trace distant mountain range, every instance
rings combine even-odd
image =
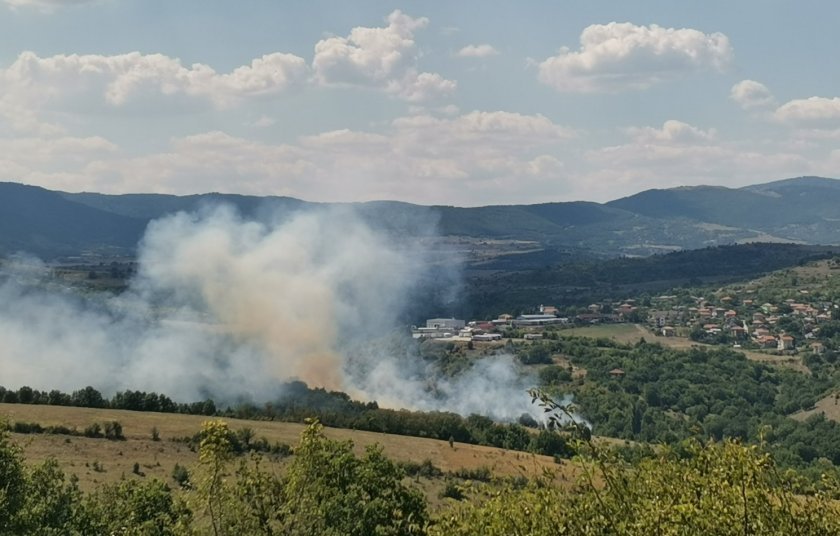
[[[840,244],[840,180],[815,177],[802,177],[739,188],[701,186],[647,191],[606,203],[574,202],[476,207],[425,206],[389,201],[348,204],[373,225],[408,236],[427,235],[433,230],[440,236],[479,239],[534,241],[547,251],[586,250],[598,255],[639,255],[716,245],[749,242],[793,242],[807,244]],[[149,220],[180,211],[192,211],[220,203],[232,205],[245,217],[264,219],[326,205],[285,197],[262,197],[212,193],[186,196],[150,194],[109,195],[94,193],[67,193],[14,183],[0,183],[0,255],[24,251],[49,259],[86,253],[101,255],[132,253]]]

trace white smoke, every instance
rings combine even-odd
[[[502,420],[514,420],[524,413],[536,413],[526,392],[534,380],[521,375],[512,357],[499,356],[479,360],[459,376],[447,377],[418,357],[377,352],[356,352],[351,359],[346,349],[394,329],[401,314],[405,312],[428,263],[417,244],[375,231],[347,209],[307,211],[273,223],[246,221],[224,206],[195,214],[180,213],[151,223],[138,251],[138,273],[127,291],[116,297],[85,299],[51,281],[47,268],[36,260],[18,257],[4,264],[7,281],[0,286],[0,385],[70,391],[89,384],[107,393],[128,389],[158,391],[185,402],[209,396],[228,401],[247,395],[255,401],[270,401],[283,381],[302,380],[310,386],[346,391],[355,397],[378,401],[381,406],[423,410],[449,410],[465,415],[476,413]]]

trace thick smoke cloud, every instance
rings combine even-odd
[[[417,293],[429,264],[417,244],[373,229],[348,210],[334,209],[303,212],[270,223],[243,220],[232,210],[219,207],[196,214],[181,213],[151,223],[138,251],[139,270],[129,290],[116,297],[82,297],[51,279],[49,269],[34,259],[18,258],[4,264],[5,281],[0,287],[0,385],[71,390],[90,384],[106,392],[133,389],[163,392],[179,400],[194,400],[209,396],[230,401],[247,396],[258,402],[275,398],[282,383],[294,379],[315,386],[338,390],[391,407],[484,414],[507,421],[534,410],[526,393],[532,379],[521,376],[511,357],[499,356],[481,360],[457,377],[447,377],[418,357],[401,352],[374,350],[370,342],[393,330]]]

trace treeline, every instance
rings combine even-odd
[[[276,401],[260,405],[244,402],[220,410],[212,400],[192,403],[176,403],[163,394],[129,391],[119,392],[109,399],[91,386],[68,394],[55,390],[48,392],[37,391],[25,386],[15,391],[0,386],[0,401],[8,403],[39,404],[174,413],[299,423],[316,418],[326,426],[483,445],[560,457],[571,457],[575,451],[561,436],[535,430],[539,425],[531,416],[524,415],[518,423],[498,423],[486,417],[475,415],[467,417],[448,412],[425,412],[379,408],[376,402],[361,402],[352,400],[346,393],[308,387],[304,382],[290,382],[281,388],[282,395]]]
[[[577,260],[544,265],[538,269],[518,271],[494,271],[488,268],[488,272],[469,278],[466,282],[466,295],[457,314],[477,318],[493,318],[501,312],[524,312],[538,303],[550,303],[572,305],[586,305],[616,298],[616,293],[627,294],[664,291],[679,285],[699,286],[705,281],[730,281],[754,278],[770,272],[836,256],[840,249],[833,246],[807,246],[791,244],[751,243],[681,251],[660,255],[606,259]]]
[[[209,399],[200,402],[186,403],[177,403],[171,400],[168,396],[152,392],[133,391],[129,390],[117,393],[110,399],[105,398],[101,392],[90,386],[72,392],[68,394],[58,390],[44,391],[35,390],[28,386],[23,386],[16,390],[8,389],[0,385],[0,402],[25,404],[117,409],[136,411],[142,411],[211,416],[218,414],[215,403]]]

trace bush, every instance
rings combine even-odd
[[[434,478],[444,475],[441,469],[434,465],[430,459],[426,459],[420,463],[409,461],[398,463],[399,467],[404,471],[407,476],[416,477]]]
[[[472,469],[462,468],[452,472],[455,477],[466,480],[474,480],[484,482],[490,482],[493,477],[491,469],[487,465]]]
[[[104,437],[109,440],[124,440],[125,438],[123,434],[121,424],[117,421],[110,421],[105,424],[104,431]]]
[[[466,496],[462,487],[453,481],[450,480],[446,482],[444,489],[440,492],[439,496],[441,499],[446,498],[450,498],[455,500],[460,501],[466,498]]]
[[[187,468],[176,463],[174,467],[171,475],[174,481],[179,484],[180,487],[184,489],[190,489],[192,486],[190,480],[190,474]]]

